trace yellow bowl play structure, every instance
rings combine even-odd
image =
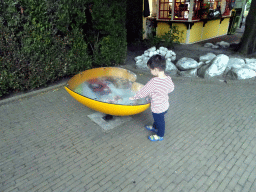
[[[67,83],[65,87],[66,91],[75,99],[79,102],[88,107],[96,111],[102,112],[102,113],[110,115],[119,116],[125,116],[137,114],[142,112],[149,108],[150,104],[151,103],[148,103],[140,105],[125,105],[108,103],[99,101],[89,98],[74,91],[80,85],[84,82],[94,78],[103,77],[123,78],[132,82],[132,85],[131,90],[136,92],[140,90],[143,86],[142,84],[135,82],[136,78],[136,74],[128,70],[116,67],[104,67],[100,68],[96,68],[87,70],[80,73],[71,78]]]

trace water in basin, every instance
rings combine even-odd
[[[137,93],[133,91],[132,92],[131,87],[133,82],[130,81],[126,79],[110,77],[98,77],[100,78],[91,79],[82,83],[75,88],[75,92],[91,99],[107,103],[117,104],[124,105],[141,105],[149,103],[149,97],[131,101],[128,97],[132,97]]]

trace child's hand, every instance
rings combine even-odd
[[[132,98],[134,97],[129,97],[129,100],[136,100]]]

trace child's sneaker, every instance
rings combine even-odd
[[[157,133],[158,130],[154,128],[151,126],[145,126],[146,129],[150,131],[152,131],[156,133]]]
[[[151,135],[150,137],[149,135],[149,140],[154,141],[162,141],[163,139],[163,137],[159,137],[158,135]]]

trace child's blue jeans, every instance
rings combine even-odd
[[[152,112],[154,120],[153,127],[154,128],[158,130],[157,134],[159,137],[163,137],[165,133],[165,121],[164,116],[168,111],[168,110],[162,113],[154,113]]]

